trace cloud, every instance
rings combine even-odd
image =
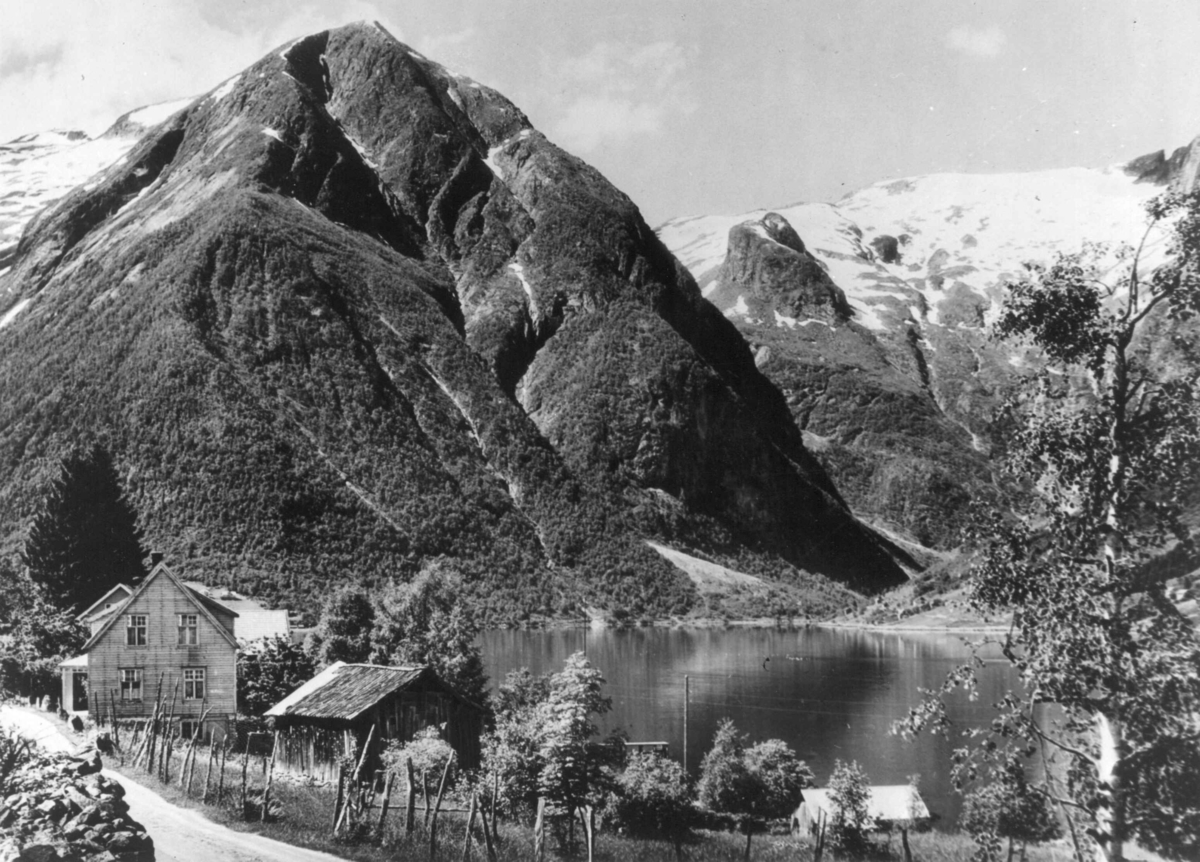
[[[149,5],[142,0],[41,0],[37,3],[6,4],[0,47],[0,142],[20,134],[52,128],[79,128],[95,133],[126,111],[148,104],[199,95],[289,39],[355,20],[386,18],[374,0],[343,0],[332,20],[327,6],[312,2],[273,0],[248,5],[237,0],[183,0]]]
[[[980,58],[988,58],[998,56],[1006,43],[1006,35],[999,27],[975,28],[967,26],[959,26],[950,30],[945,38],[948,47],[965,55]]]
[[[552,135],[570,151],[591,152],[606,146],[619,146],[636,137],[659,135],[673,116],[695,112],[698,102],[687,79],[688,52],[673,41],[662,41],[641,45],[599,43],[585,54],[562,63],[554,72],[572,98],[560,112],[557,120],[552,123]]]

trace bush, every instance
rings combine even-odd
[[[605,819],[616,829],[634,837],[669,839],[678,845],[689,832],[692,818],[691,794],[687,775],[680,764],[658,753],[648,752],[634,755],[618,778],[616,790],[610,797]]]

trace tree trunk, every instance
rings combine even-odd
[[[543,862],[545,851],[545,798],[539,797],[537,805],[537,812],[534,827],[534,856],[535,862]]]
[[[908,827],[902,827],[901,832],[901,839],[905,862],[912,862],[912,856],[908,838]]]

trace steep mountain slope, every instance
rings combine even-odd
[[[493,619],[576,612],[585,605],[657,615],[686,612],[697,600],[689,580],[643,540],[650,537],[807,590],[816,611],[854,599],[825,576],[868,590],[903,580],[903,553],[857,522],[802,439],[779,392],[757,369],[745,343],[643,222],[635,206],[592,168],[554,146],[504,97],[413,52],[377,26],[362,24],[305,37],[268,56],[164,121],[120,161],[29,223],[0,287],[0,384],[8,396],[0,406],[0,512],[15,544],[47,473],[64,449],[80,439],[103,438],[121,463],[153,544],[185,562],[189,575],[227,582],[307,608],[330,581],[410,575],[432,556],[451,556],[468,576],[472,597]]]
[[[696,277],[705,296],[736,324],[755,350],[759,368],[781,387],[806,438],[856,512],[873,523],[934,548],[955,547],[968,501],[1002,497],[988,462],[996,437],[994,410],[1009,385],[1033,360],[1015,348],[998,346],[987,339],[987,326],[997,313],[1005,282],[1019,277],[1025,261],[1050,259],[1056,251],[1078,251],[1085,242],[1136,243],[1145,228],[1143,204],[1166,183],[1189,188],[1194,185],[1200,147],[1193,143],[1168,159],[1161,152],[1109,170],[1069,169],[1022,174],[922,176],[875,184],[832,204],[797,204],[769,213],[675,219],[659,228],[659,235]],[[1148,239],[1149,258],[1161,252],[1162,233]]]
[[[0,275],[8,267],[15,253],[18,241],[27,222],[38,212],[102,169],[126,154],[145,132],[192,100],[149,106],[123,115],[100,137],[92,139],[81,131],[54,131],[23,136],[0,145]]]

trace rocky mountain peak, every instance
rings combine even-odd
[[[789,222],[778,213],[770,212],[730,227],[725,260],[715,280],[705,294],[720,308],[729,305],[756,319],[797,321],[801,320],[844,321],[851,319],[852,311],[842,290],[833,283],[819,261],[806,250],[804,242]]]
[[[0,500],[14,542],[43,481],[70,440],[102,438],[128,474],[151,541],[217,583],[237,571],[266,596],[304,598],[352,572],[368,580],[409,575],[433,557],[449,556],[468,578],[467,592],[487,613],[508,617],[635,604],[651,615],[686,612],[698,600],[688,581],[645,538],[805,588],[825,604],[847,594],[826,577],[869,590],[904,579],[905,554],[858,521],[803,440],[781,391],[761,373],[747,344],[643,221],[636,205],[592,167],[554,145],[504,96],[419,54],[373,24],[359,24],[311,35],[283,46],[155,125],[126,155],[30,222],[0,287],[0,384],[13,396],[0,405],[0,457],[15,465]],[[781,220],[760,226],[768,267],[815,267],[799,238]],[[816,266],[809,293],[842,314]]]

